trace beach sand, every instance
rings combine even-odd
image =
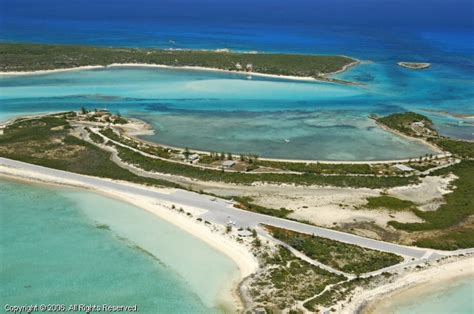
[[[237,71],[225,70],[216,68],[212,68],[196,66],[172,66],[156,64],[136,63],[113,63],[105,66],[99,65],[83,66],[71,68],[31,71],[22,71],[0,72],[0,76],[39,75],[70,71],[85,70],[119,67],[140,67],[155,68],[176,69],[219,72],[239,74],[245,76],[253,76],[301,81],[320,82],[338,84],[343,84],[342,82],[336,81],[332,81],[328,76],[346,71],[348,69],[360,63],[359,61],[354,61],[336,72],[323,74],[320,78],[310,77],[294,76],[284,75],[268,74],[255,72]],[[357,85],[355,82],[351,85]]]
[[[374,289],[359,290],[350,303],[346,305],[341,313],[383,313],[384,306],[391,306],[387,302],[394,303],[408,297],[413,298],[414,295],[424,293],[436,287],[449,284],[463,278],[474,277],[474,257],[471,255],[467,257],[455,257],[437,262],[433,262],[429,268],[414,272],[406,272],[392,282],[383,285]]]

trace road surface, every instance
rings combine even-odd
[[[405,246],[371,239],[351,234],[314,226],[293,221],[234,208],[228,200],[220,199],[197,193],[176,189],[169,194],[169,190],[162,192],[157,189],[128,183],[84,175],[53,169],[17,161],[0,157],[0,166],[5,166],[43,175],[51,176],[60,179],[72,180],[95,189],[109,189],[118,192],[145,196],[172,203],[177,205],[198,207],[206,211],[199,217],[212,223],[224,225],[231,221],[235,222],[235,227],[254,228],[261,224],[266,224],[299,232],[314,235],[364,247],[392,253],[415,259],[428,258],[433,259],[446,254],[426,249]]]

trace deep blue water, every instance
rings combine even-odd
[[[57,0],[0,0],[1,41],[17,41],[57,43],[75,43],[111,46],[120,46],[186,48],[227,48],[239,50],[284,51],[311,53],[343,53],[362,58],[380,58],[386,60],[405,57],[416,58],[438,58],[451,63],[450,57],[446,58],[445,51],[472,58],[473,52],[473,1],[467,0],[442,1],[438,0],[396,1],[356,0],[298,0],[294,1],[268,0],[253,1],[247,0],[199,0],[160,0],[115,1],[107,0],[92,1],[82,0],[63,1]]]

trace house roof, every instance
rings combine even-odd
[[[413,171],[416,170],[408,166],[401,164],[397,164],[395,165],[394,166],[394,167],[402,171]]]

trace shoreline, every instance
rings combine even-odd
[[[419,156],[401,159],[375,160],[322,160],[312,159],[308,160],[302,159],[272,158],[259,156],[259,160],[263,161],[297,163],[314,164],[365,164],[371,165],[382,164],[392,164],[403,163],[411,161],[415,158],[419,158]],[[148,122],[134,117],[129,117],[129,121],[135,121],[142,125],[142,129],[138,129],[130,131],[123,127],[121,127],[125,135],[135,140],[151,145],[158,146],[169,149],[184,151],[183,147],[169,145],[145,139],[140,136],[155,135],[155,130]],[[411,141],[411,140],[419,142],[431,148],[438,153],[433,155],[434,157],[441,158],[451,157],[451,153],[442,150],[433,144],[418,138],[414,138],[401,133],[375,121],[377,126],[386,131]],[[38,118],[44,116],[58,114],[63,111],[56,112],[52,112],[24,115],[13,116],[4,121],[0,120],[0,129],[4,127],[18,119],[25,118],[29,119],[34,118]],[[190,152],[201,154],[210,154],[212,151],[207,151],[195,149],[190,149]],[[231,153],[234,155],[239,155],[237,154]]]
[[[206,67],[194,66],[173,66],[157,64],[139,63],[112,63],[108,65],[96,65],[82,66],[70,68],[62,68],[46,70],[26,71],[18,71],[0,72],[0,76],[17,76],[40,75],[65,72],[85,70],[101,69],[127,67],[161,68],[162,69],[189,70],[227,73],[232,74],[237,74],[248,77],[256,76],[259,77],[273,78],[287,80],[309,82],[318,82],[358,86],[361,84],[336,80],[332,80],[329,76],[341,73],[347,71],[348,69],[361,63],[358,59],[350,58],[356,60],[343,66],[340,70],[333,72],[323,74],[321,78],[298,76],[271,74],[256,72],[237,71]]]
[[[419,293],[428,293],[434,290],[433,287],[438,287],[445,283],[450,283],[467,278],[474,278],[474,257],[472,254],[467,257],[454,257],[454,261],[450,261],[442,260],[429,266],[429,268],[418,271],[412,269],[403,274],[392,282],[380,286],[373,289],[363,289],[354,295],[351,302],[346,305],[343,312],[348,314],[350,313],[373,314],[378,313],[379,308],[383,307],[387,303],[395,303],[400,300],[404,299],[408,296]]]
[[[419,158],[421,156],[410,157],[412,158],[380,160],[321,160],[313,159],[309,160],[301,159],[272,158],[259,156],[258,160],[276,162],[300,163],[311,164],[366,164],[370,165],[379,164],[394,164],[407,162],[411,161],[415,158]],[[442,150],[433,144],[417,138],[413,138],[393,130],[381,124],[375,123],[382,129],[411,141],[416,141],[433,149],[436,154],[433,154],[434,157],[443,158],[450,157],[451,154]],[[144,135],[146,136],[151,134],[146,133],[142,133],[139,131],[131,133],[124,128],[122,128],[125,135],[133,139],[152,145],[159,146],[164,148],[184,151],[184,147],[174,146],[153,141],[140,137]],[[147,132],[154,130],[148,122],[134,117],[130,118],[143,123],[148,126],[142,131]],[[212,152],[190,148],[189,151],[193,153],[204,154],[209,154]],[[231,153],[237,156],[237,153]]]
[[[402,133],[383,124],[376,120],[375,119],[375,123],[382,129],[386,131],[406,139],[419,142],[431,148],[436,152],[441,154],[445,154],[448,152],[445,152],[440,148],[434,144],[422,138],[413,137]]]
[[[432,66],[432,64],[431,63],[423,62],[411,62],[401,61],[396,63],[401,67],[414,70],[421,70],[426,69]]]
[[[165,201],[155,199],[142,197],[138,198],[129,193],[120,193],[116,191],[112,191],[104,187],[100,187],[66,179],[61,179],[40,174],[31,171],[23,170],[0,166],[0,179],[2,178],[35,184],[53,186],[63,188],[82,189],[124,202],[151,213],[168,223],[170,223],[210,246],[225,255],[233,261],[237,267],[238,273],[235,280],[229,285],[231,291],[224,291],[216,297],[219,302],[216,306],[232,307],[239,310],[244,308],[246,302],[240,293],[240,284],[249,276],[257,271],[259,267],[258,262],[248,250],[243,246],[232,240],[221,235],[220,231],[216,232],[212,231],[206,226],[198,223],[184,215],[174,212],[167,208],[172,206]],[[203,209],[184,207],[191,212]],[[122,181],[117,181],[123,184],[134,186],[135,184]],[[175,189],[161,188],[162,192],[174,190]],[[158,188],[146,187],[150,189],[156,189]]]

